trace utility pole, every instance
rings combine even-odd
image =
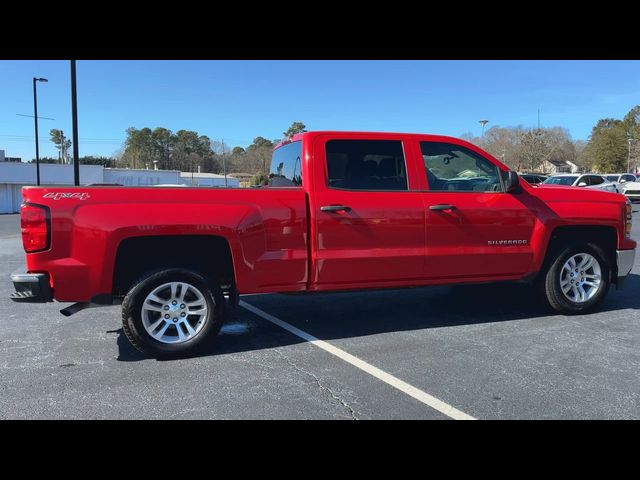
[[[72,124],[73,130],[72,134],[74,166],[74,185],[79,186],[79,157],[78,134],[77,109],[77,99],[76,76],[76,60],[70,60],[71,86],[72,114]]]
[[[628,138],[628,161],[627,172],[630,172],[630,159],[631,147],[632,139],[630,138]]]

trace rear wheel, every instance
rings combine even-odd
[[[214,339],[223,323],[225,303],[220,288],[198,273],[184,269],[169,269],[147,275],[138,281],[125,297],[122,305],[123,329],[130,342],[139,350],[153,357],[176,357],[194,355]]]
[[[550,306],[556,311],[563,314],[576,314],[585,313],[594,309],[604,300],[610,286],[611,272],[610,262],[607,256],[598,245],[591,244],[569,246],[557,251],[546,271],[541,278],[543,292]]]

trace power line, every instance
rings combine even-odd
[[[89,137],[81,137],[80,139],[88,140],[113,141],[122,141],[122,139],[120,138],[109,138]],[[0,134],[0,137],[16,137],[28,139],[33,139],[35,135],[30,135],[8,134]],[[38,138],[42,138],[41,134]],[[41,118],[43,117],[38,117]]]
[[[17,116],[21,116],[25,117],[36,118],[32,115],[20,114],[16,114]],[[39,119],[54,120],[55,120],[54,118],[39,116],[38,117]]]
[[[88,138],[80,138],[79,140],[84,143],[93,145],[108,144],[115,144],[120,145],[124,143],[124,140],[118,139],[110,139]],[[34,140],[35,136],[13,135],[0,135],[0,140],[9,141],[20,141],[25,142]],[[51,137],[43,136],[39,136],[39,141],[49,141]]]

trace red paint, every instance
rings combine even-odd
[[[633,249],[637,244],[624,235],[625,198],[621,195],[586,189],[532,187],[523,181],[519,193],[447,192],[429,191],[419,141],[442,141],[459,144],[476,151],[503,170],[508,170],[497,159],[464,141],[448,137],[408,134],[328,132],[308,132],[292,138],[303,142],[302,169],[304,185],[300,188],[223,189],[152,187],[24,187],[24,201],[50,208],[50,249],[26,255],[28,272],[48,272],[55,299],[62,301],[88,301],[92,296],[112,292],[115,253],[121,241],[129,237],[167,235],[215,235],[227,239],[231,249],[239,293],[334,290],[518,279],[540,270],[552,229],[565,225],[602,225],[616,228],[618,249]],[[409,191],[350,191],[327,188],[324,146],[328,139],[402,140],[406,161]],[[33,226],[33,245],[42,245],[42,224],[35,210],[23,210],[23,228]],[[321,212],[324,205],[348,205],[351,211]],[[429,211],[429,205],[453,204],[456,210]],[[520,245],[488,244],[500,240],[527,240]]]

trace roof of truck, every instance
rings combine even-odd
[[[380,137],[389,136],[418,136],[422,137],[427,136],[432,136],[444,140],[454,140],[457,142],[461,141],[466,142],[465,140],[455,137],[443,135],[423,133],[392,132],[372,131],[342,131],[321,130],[317,131],[311,131],[299,133],[285,139],[282,139],[279,143],[275,145],[274,150],[284,145],[292,142],[301,140],[305,136],[330,135],[350,135]]]

